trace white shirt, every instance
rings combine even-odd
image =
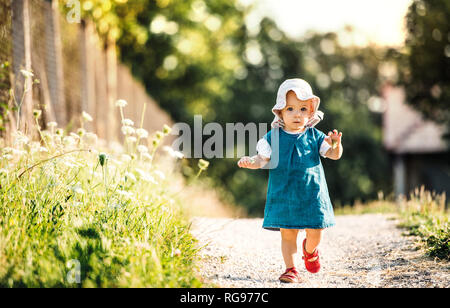
[[[258,141],[256,148],[258,154],[266,158],[270,158],[272,150],[270,144],[268,143],[266,139],[262,138]],[[324,139],[320,147],[319,152],[322,157],[327,157],[325,156],[326,152],[332,147]],[[291,134],[296,134],[298,133],[289,132],[283,129],[286,133]]]

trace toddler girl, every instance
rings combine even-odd
[[[281,232],[281,248],[286,268],[285,272],[278,279],[283,282],[301,282],[300,276],[295,266],[294,258],[297,252],[297,236],[299,230],[305,229],[306,237],[302,244],[303,258],[307,271],[317,273],[320,267],[318,246],[321,240],[323,229],[335,225],[334,214],[328,191],[324,172],[319,155],[336,160],[342,156],[343,148],[341,142],[342,133],[335,130],[327,135],[313,127],[322,119],[323,113],[318,110],[320,99],[312,93],[310,85],[302,79],[288,79],[279,86],[276,104],[272,110],[275,116],[271,129],[263,138],[258,141],[257,148],[258,154],[252,157],[245,156],[239,160],[238,166],[243,168],[256,169],[263,167],[272,160],[277,160],[278,164],[269,170],[269,178],[266,202],[265,206],[263,228]]]

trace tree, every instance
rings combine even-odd
[[[112,37],[116,39],[121,60],[130,66],[134,75],[144,83],[148,91],[163,107],[169,111],[175,120],[192,123],[193,114],[202,114],[205,121],[215,120],[217,115],[213,105],[215,101],[232,97],[228,87],[232,83],[235,71],[241,68],[242,62],[236,51],[234,37],[243,27],[243,12],[236,7],[233,1],[214,0],[205,2],[201,0],[171,1],[134,0],[124,1],[97,1],[83,1],[84,13],[95,21],[98,30],[105,38]]]
[[[402,66],[401,83],[405,86],[407,97],[407,102],[420,111],[427,118],[446,125],[448,129],[445,138],[450,139],[450,33],[450,2],[445,0],[414,0],[410,7],[406,18],[407,26],[407,37],[405,43],[407,49],[406,58],[406,66]]]

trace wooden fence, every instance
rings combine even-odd
[[[59,127],[64,127],[69,131],[78,128],[82,111],[89,113],[95,120],[84,127],[96,133],[99,138],[108,141],[122,141],[120,112],[115,105],[116,99],[125,99],[129,103],[125,110],[125,117],[134,120],[136,127],[140,123],[143,107],[147,103],[143,128],[151,132],[162,128],[163,124],[173,125],[170,118],[147,93],[143,85],[134,79],[129,69],[118,61],[115,42],[101,40],[92,22],[83,19],[80,23],[69,23],[60,11],[58,1],[38,0],[0,0],[0,64],[11,63],[9,67],[3,65],[2,70],[9,70],[2,79],[0,74],[0,102],[8,100],[10,87],[14,90],[15,97],[19,100],[23,97],[19,129],[32,135],[37,133],[33,130],[32,109],[42,109],[41,126],[44,130],[48,121],[56,121]],[[11,132],[17,128],[17,113],[10,112],[4,124],[6,129],[0,133],[7,143]],[[39,84],[34,84],[31,90],[24,93],[24,77],[21,73],[22,69],[33,72],[35,78],[39,80]],[[14,103],[9,101],[9,110]]]

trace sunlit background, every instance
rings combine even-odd
[[[273,18],[279,27],[291,38],[300,38],[310,31],[323,32],[339,32],[339,41],[341,45],[355,44],[360,46],[372,43],[381,45],[398,46],[403,45],[406,33],[405,24],[405,18],[408,7],[413,0],[388,1],[390,0],[370,1],[346,0],[342,1],[322,0],[315,1],[295,0],[282,0],[278,1],[262,0],[258,1],[252,0],[239,0],[238,2],[245,6],[251,5],[255,7],[247,17],[246,22],[250,31],[254,33],[259,30],[259,22],[265,16]],[[350,37],[346,35],[344,30],[346,26],[354,27],[354,35]]]

